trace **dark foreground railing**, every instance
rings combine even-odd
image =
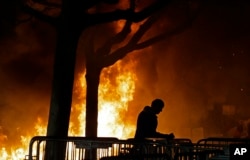
[[[219,138],[215,137],[213,138],[205,138],[198,141],[197,143],[193,144],[192,145],[187,151],[187,149],[183,151],[182,147],[180,147],[180,149],[175,155],[175,160],[230,160],[230,145],[238,144],[239,145],[249,145],[250,143],[250,139],[246,138]]]
[[[58,138],[42,136],[36,136],[31,139],[29,146],[29,153],[27,157],[26,155],[26,159],[31,160],[48,160],[52,159],[48,157],[45,152],[49,152],[53,154],[54,150],[46,150],[46,147],[51,146],[55,146],[62,145],[64,148],[61,150],[66,152],[61,155],[64,155],[64,157],[59,159],[72,160],[92,159],[96,159],[96,157],[91,157],[96,155],[98,160],[98,157],[106,156],[114,152],[112,145],[114,142],[118,140],[117,138],[101,137],[96,138],[76,137]],[[93,153],[94,150],[94,155]]]
[[[51,160],[46,155],[46,145],[50,144],[54,144],[58,145],[63,144],[65,149],[62,150],[64,157],[56,160],[125,160],[229,160],[229,145],[233,143],[249,143],[250,141],[247,139],[221,138],[210,138],[202,139],[196,143],[192,143],[191,139],[175,139],[171,141],[160,139],[150,139],[143,141],[137,141],[133,139],[124,140],[120,140],[116,138],[102,137],[95,138],[77,137],[57,138],[42,136],[38,136],[32,138],[30,142],[29,149],[29,153],[26,157],[27,160]],[[48,151],[53,154],[54,150]]]

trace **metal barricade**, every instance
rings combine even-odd
[[[250,139],[248,138],[230,138],[214,137],[210,137],[212,138],[207,138],[199,140],[197,143],[197,148],[201,150],[205,150],[206,149],[208,153],[207,152],[207,157],[212,160],[229,160],[229,156],[230,156],[229,150],[230,144],[250,144]]]
[[[197,143],[198,144],[202,144],[206,146],[206,145],[209,146],[213,145],[228,146],[231,144],[237,144],[241,143],[246,144],[250,144],[250,139],[248,138],[226,138],[211,137],[209,138],[200,139]]]
[[[154,139],[140,141],[133,139],[130,139],[126,140],[121,140],[117,141],[113,144],[114,150],[114,155],[103,157],[102,156],[101,160],[172,160],[172,145],[170,145],[168,141],[164,140],[160,140]]]
[[[115,154],[112,145],[118,140],[117,138],[101,137],[96,138],[76,137],[58,138],[42,136],[36,136],[31,139],[29,146],[29,151],[28,160],[42,160],[51,159],[45,154],[61,154],[64,158],[62,159],[69,160],[73,160],[94,159],[99,159],[102,157]],[[45,153],[45,151],[47,152],[49,153]],[[63,154],[60,153],[63,152]]]
[[[111,156],[103,157],[102,160],[155,160],[172,160],[176,159],[180,160],[184,160],[182,155],[180,154],[185,153],[189,153],[194,150],[193,149],[193,144],[191,140],[186,138],[178,138],[173,140],[169,140],[158,138],[153,138],[142,141],[137,141],[133,139],[124,140],[120,140],[116,142],[117,153],[115,155]]]
[[[172,147],[174,152],[173,153],[173,159],[176,160],[194,160],[195,158],[196,153],[195,150],[195,146],[190,139],[184,138],[180,138],[178,139],[174,139],[173,144],[172,142]]]
[[[56,146],[62,146],[58,152],[62,152],[66,153],[62,155],[65,157],[59,159],[72,160],[81,160],[86,159],[91,160],[120,159],[132,159],[136,160],[140,159],[147,160],[172,160],[173,155],[174,151],[172,145],[168,141],[164,140],[153,140],[137,141],[133,139],[123,140],[119,140],[116,138],[112,138],[100,137],[96,138],[76,137],[68,137],[64,139],[60,138],[47,137],[43,136],[38,136],[32,138],[30,142],[28,160],[39,160],[50,159],[52,158],[47,158],[46,154],[52,153],[53,154],[57,153],[56,148],[50,149],[50,147],[48,151],[47,145]],[[45,154],[45,151],[50,152]]]
[[[179,149],[178,150],[175,154],[174,160],[229,160],[229,156],[230,156],[229,152],[229,148],[230,144],[250,144],[250,139],[234,138],[206,138],[198,141],[197,143],[188,145],[186,144],[175,146]]]
[[[222,138],[207,138],[199,140],[197,143],[194,143],[189,139],[182,138],[169,141],[160,139],[151,139],[142,141],[138,141],[133,139],[121,140],[116,139],[118,138],[100,137],[95,138],[77,137],[57,138],[42,136],[39,136],[31,138],[29,149],[29,154],[25,159],[32,160],[45,160],[49,159],[45,154],[53,154],[62,153],[64,157],[59,159],[72,160],[118,160],[189,160],[229,160],[229,145],[242,143],[243,144],[250,144],[250,139]],[[49,148],[48,146],[53,147]]]

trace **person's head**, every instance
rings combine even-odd
[[[162,110],[164,106],[164,104],[163,100],[159,99],[156,99],[152,101],[151,106],[151,107],[155,114],[159,114]]]

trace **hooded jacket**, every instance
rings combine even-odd
[[[162,134],[156,131],[158,123],[157,115],[155,114],[151,108],[152,107],[146,106],[140,113],[138,116],[137,122],[137,126],[135,136],[134,138],[137,139],[154,138],[165,138],[166,136],[166,134]]]

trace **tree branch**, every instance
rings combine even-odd
[[[109,66],[113,64],[118,60],[121,59],[126,56],[129,52],[133,51],[136,45],[140,40],[142,37],[149,29],[156,20],[156,15],[149,17],[139,28],[126,45],[116,50],[112,53],[110,53],[110,54],[100,58],[99,62],[101,65],[101,66],[105,67]]]
[[[184,31],[188,28],[192,26],[194,19],[197,17],[200,10],[198,10],[195,12],[189,17],[184,22],[177,26],[165,32],[151,38],[142,42],[138,43],[143,35],[144,35],[147,30],[148,32],[148,30],[155,21],[155,20],[154,16],[157,16],[155,15],[148,18],[148,19],[139,29],[134,35],[128,43],[124,46],[118,49],[111,54],[102,58],[102,63],[103,67],[107,67],[114,64],[114,63],[120,59],[121,59],[131,52],[135,50],[137,50],[145,48],[149,46],[165,39],[172,36],[180,33]]]
[[[107,56],[109,57],[105,57],[105,59],[101,61],[99,61],[99,63],[102,68],[107,67],[112,65],[119,60],[126,56],[128,53],[133,51],[134,49],[133,47],[129,47],[127,44],[126,46],[124,46],[118,49],[114,52],[112,53],[114,54]]]
[[[137,50],[145,48],[153,44],[163,40],[167,38],[180,33],[184,31],[190,27],[192,26],[194,20],[196,19],[200,12],[201,11],[200,8],[198,8],[192,13],[189,12],[187,13],[188,17],[185,21],[186,22],[180,23],[182,24],[178,26],[171,30],[167,31],[163,33],[153,37],[140,43],[136,45],[134,49]]]
[[[188,22],[183,24],[175,28],[174,29],[164,33],[158,35],[153,37],[138,44],[134,47],[134,50],[137,50],[145,48],[149,46],[165,39],[168,37],[170,37],[174,35],[178,34],[184,31],[188,28],[192,26],[192,21],[190,21]]]
[[[86,26],[86,22],[89,24],[87,25],[93,25],[108,22],[124,19],[124,20],[128,20],[134,22],[138,22],[144,19],[149,16],[153,13],[168,5],[173,0],[157,0],[156,2],[149,6],[138,12],[134,12],[134,10],[132,9],[122,10],[118,10],[111,12],[106,13],[102,13],[90,14],[87,16],[89,18],[86,20],[85,24],[83,24],[84,22],[80,25],[85,26]]]
[[[127,20],[124,25],[122,30],[113,37],[106,41],[106,43],[101,47],[97,49],[96,54],[98,56],[100,56],[100,58],[109,54],[111,51],[113,45],[120,43],[123,41],[124,41],[131,31],[131,28],[132,22]],[[130,9],[134,10],[135,8],[135,2],[134,0],[130,0]]]
[[[62,6],[62,4],[60,3],[53,2],[49,2],[46,0],[26,0],[27,3],[35,3],[49,7],[54,8],[61,8]]]
[[[46,14],[45,13],[45,12],[48,8],[46,6],[40,5],[38,3],[39,7],[34,7],[33,9],[32,4],[28,3],[21,5],[21,9],[26,13],[35,17],[52,25],[56,25],[58,22],[58,16],[54,16]]]
[[[113,37],[107,41],[106,42],[104,45],[97,49],[96,54],[100,58],[105,56],[109,54],[111,51],[113,45],[120,43],[125,40],[125,39],[129,34],[131,32],[131,28],[132,22],[128,21],[126,21],[124,26],[122,30]]]
[[[157,19],[156,20],[156,15],[152,16],[151,16],[146,20],[147,21],[143,23],[138,30],[132,37],[128,43],[129,47],[130,46],[137,44],[145,33],[146,33]]]

